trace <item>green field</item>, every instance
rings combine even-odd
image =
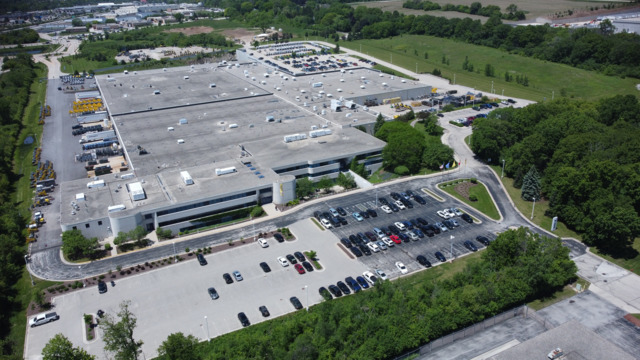
[[[406,35],[387,39],[375,40],[360,40],[349,42],[340,42],[341,47],[357,51],[373,56],[384,61],[390,61],[392,56],[394,64],[413,72],[417,69],[419,73],[431,73],[434,68],[440,69],[443,77],[453,81],[455,73],[455,83],[471,87],[484,92],[489,92],[493,83],[495,93],[500,95],[504,89],[504,96],[541,101],[545,99],[551,100],[554,91],[556,97],[560,97],[562,88],[565,96],[591,100],[618,94],[637,94],[636,86],[638,79],[612,77],[564,65],[507,53],[497,49],[464,43],[452,40],[428,36]],[[512,75],[527,75],[530,85],[526,87],[512,82],[504,82],[504,74],[507,70]],[[485,64],[491,64],[495,69],[495,77],[488,77],[484,75]],[[474,68],[475,72],[461,70],[466,55]],[[449,65],[441,63],[444,55],[449,61]],[[429,59],[423,59],[426,51]]]
[[[438,186],[441,189],[479,211],[492,219],[496,220],[500,220],[500,215],[493,201],[484,184],[478,182],[476,186],[469,188],[469,196],[474,195],[477,197],[477,201],[473,202],[456,191],[454,186],[450,184],[460,180],[455,180],[452,182],[445,183]]]

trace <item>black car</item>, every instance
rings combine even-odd
[[[359,213],[364,219],[369,219],[370,217],[369,213],[367,212],[369,211],[363,211]]]
[[[393,212],[398,212],[400,210],[398,206],[394,203],[390,203],[388,206],[390,207]]]
[[[259,264],[262,269],[265,273],[267,273],[271,272],[271,270],[267,263],[266,262],[262,262]]]
[[[467,240],[464,242],[464,246],[471,251],[475,252],[475,251],[479,250],[477,248],[471,241]]]
[[[365,234],[361,232],[357,234],[358,238],[362,241],[361,242],[366,244],[369,241]]]
[[[341,207],[337,207],[336,210],[341,216],[346,216],[347,214],[345,210]]]
[[[279,233],[275,233],[274,236],[275,239],[280,243],[284,242],[284,238],[282,234]]]
[[[341,226],[341,222],[340,221],[337,217],[331,216],[329,219],[334,227],[336,227],[336,228]]]
[[[350,234],[349,239],[353,246],[357,246],[360,242],[360,241],[356,235],[351,235]]]
[[[338,288],[342,291],[343,294],[347,295],[351,293],[351,291],[347,285],[343,282],[342,281],[338,281],[337,284]]]
[[[343,294],[337,286],[332,284],[333,285],[329,285],[329,290],[335,297],[339,297],[343,296]]]
[[[455,227],[454,223],[451,220],[447,219],[448,220],[444,220],[443,223],[445,226],[451,230],[453,230]]]
[[[476,240],[486,246],[489,246],[490,242],[489,239],[483,236],[480,236],[476,237]]]
[[[473,221],[472,217],[466,213],[463,213],[461,216],[462,219],[468,223],[472,223]]]
[[[226,284],[230,284],[234,282],[233,278],[231,277],[229,273],[224,273],[223,276],[224,281],[225,279]]]
[[[208,289],[208,293],[212,300],[218,299],[219,298],[219,294],[217,292],[215,288],[211,287],[209,288]]]
[[[444,114],[440,113],[438,113],[437,116],[440,117],[444,117]]]
[[[424,219],[420,217],[418,218],[416,218],[416,222],[417,222],[421,225],[425,226],[428,225],[428,222]]]
[[[425,202],[424,198],[419,195],[414,195],[413,198],[416,202],[422,205],[424,205],[426,204],[426,200]]]
[[[446,257],[439,251],[434,254],[437,259],[441,262],[446,262]]]
[[[286,257],[288,261],[292,264],[296,264],[297,262],[296,258],[292,255],[291,254],[287,254]]]
[[[387,235],[385,236],[390,236],[392,234],[390,230],[386,227],[381,227],[380,229]]]
[[[401,198],[399,194],[395,192],[391,192],[390,195],[393,200],[399,200]]]
[[[435,234],[439,234],[441,233],[441,229],[439,227],[432,224],[428,225],[427,224],[427,228],[434,232]]]
[[[263,317],[269,317],[270,315],[270,314],[266,306],[260,306],[259,309]]]
[[[375,210],[371,209],[367,209],[367,213],[373,218],[377,217],[377,212]]]
[[[352,247],[352,243],[346,238],[341,238],[340,241],[346,248],[350,248]]]
[[[243,327],[246,327],[250,325],[250,323],[246,315],[242,312],[238,313],[238,318],[241,323]]]
[[[411,201],[403,198],[402,197],[401,201],[407,208],[412,209],[413,207],[413,205]]]
[[[338,219],[338,220],[341,224],[342,225],[348,225],[348,222],[344,217],[340,216],[336,218]]]
[[[107,291],[107,286],[105,282],[99,281],[98,284],[98,289],[100,294],[106,293]]]
[[[402,241],[406,243],[410,241],[410,239],[407,235],[403,233],[400,233],[396,235],[402,240]]]
[[[405,193],[411,198],[415,196],[415,194],[410,190],[405,191]]]
[[[314,214],[314,216],[319,222],[323,216],[323,214],[319,211],[315,211]]]
[[[303,308],[303,306],[297,297],[296,298],[295,296],[290,298],[290,301],[296,310],[299,310]]]
[[[377,241],[377,237],[371,232],[366,232],[365,234],[366,236],[370,241],[375,242]]]
[[[368,246],[360,244],[359,246],[358,246],[361,252],[365,254],[363,255],[370,256],[371,254],[371,252]]]
[[[398,228],[396,226],[392,224],[393,225],[389,225],[389,228],[388,226],[390,232],[396,235],[398,235],[400,232]]]
[[[304,268],[305,268],[307,272],[312,272],[314,269],[312,265],[307,261],[303,261],[302,264]]]
[[[324,219],[330,220],[332,216],[331,214],[327,212],[324,212],[321,214],[321,218],[326,218]]]
[[[427,267],[427,268],[432,266],[430,262],[429,262],[425,256],[421,255],[420,255],[416,257],[419,264],[424,266]]]
[[[349,249],[356,257],[362,257],[363,255],[362,251],[360,250],[358,246],[354,246]]]
[[[197,258],[201,266],[203,266],[207,265],[207,261],[206,260],[202,254],[197,254]]]
[[[433,237],[435,235],[434,231],[430,228],[425,227],[421,227],[420,229],[425,235],[429,237]]]
[[[388,207],[389,203],[386,199],[387,198],[381,197],[379,199],[378,197],[378,202],[379,202],[383,205],[387,205]]]
[[[319,294],[326,300],[330,300],[333,298],[331,294],[329,292],[325,287],[320,287],[319,290]]]
[[[295,252],[294,255],[300,262],[302,262],[306,260],[305,256],[300,252]]]

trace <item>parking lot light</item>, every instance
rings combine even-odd
[[[505,159],[502,159],[503,164],[502,169],[501,178],[505,177],[504,176],[504,175]]]
[[[453,251],[453,241],[454,237],[452,234],[450,237],[451,243],[450,241],[451,246],[451,250],[450,250],[452,258],[453,261],[454,256],[455,258]]]
[[[305,285],[306,295],[306,308],[307,312],[309,311],[309,307],[308,290],[308,285]]]
[[[206,326],[207,336],[207,341],[210,341],[209,327],[208,324],[208,317],[206,316],[204,316],[204,321]]]

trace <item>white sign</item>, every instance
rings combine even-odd
[[[555,231],[557,228],[558,217],[556,216],[552,219],[551,230],[551,231]]]

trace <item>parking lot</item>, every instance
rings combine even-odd
[[[400,270],[394,265],[398,261],[403,262],[410,272],[424,268],[416,259],[418,255],[424,255],[433,266],[441,263],[436,258],[435,253],[439,251],[445,256],[447,260],[471,252],[462,244],[467,240],[471,240],[478,249],[483,249],[483,245],[474,239],[478,236],[484,236],[493,241],[496,235],[487,230],[483,224],[468,223],[456,216],[455,218],[459,226],[431,237],[426,236],[417,240],[401,243],[387,249],[357,258],[370,269],[382,269],[392,278],[401,275]],[[435,212],[451,206],[451,202],[443,203],[427,195],[419,189],[405,189],[421,195],[426,201],[426,205],[421,205],[414,201],[411,201],[414,207],[388,214],[381,210],[379,199],[384,197],[388,201],[392,200],[388,191],[378,193],[378,206],[376,206],[375,192],[369,192],[367,197],[352,197],[327,201],[327,211],[331,208],[342,207],[347,213],[346,219],[349,224],[331,229],[338,238],[347,238],[358,233],[373,232],[374,227],[380,228],[388,226],[396,222],[411,220],[421,217],[431,225],[444,220]],[[367,208],[376,210],[378,216],[358,221],[352,216],[352,212],[361,212]],[[477,218],[472,211],[465,206],[455,205],[460,209],[471,214]]]
[[[99,294],[96,286],[54,298],[54,309],[60,316],[59,320],[27,330],[27,359],[37,359],[47,341],[57,333],[63,333],[75,344],[79,344],[100,359],[105,357],[100,333],[97,339],[88,342],[83,336],[83,314],[95,314],[100,309],[112,314],[117,312],[119,303],[125,300],[131,300],[130,308],[138,320],[134,336],[144,341],[143,349],[146,359],[155,356],[158,347],[171,333],[180,332],[193,335],[201,339],[207,339],[207,326],[210,338],[242,328],[236,314],[244,311],[252,325],[265,320],[257,309],[261,306],[266,306],[273,317],[296,311],[288,299],[295,295],[304,306],[308,302],[304,286],[308,286],[308,300],[311,305],[322,301],[317,288],[334,284],[348,276],[358,276],[368,269],[363,263],[352,260],[339,246],[329,231],[321,231],[309,218],[289,226],[292,233],[297,236],[297,240],[278,243],[273,239],[268,239],[269,247],[263,248],[256,243],[248,244],[206,256],[208,265],[201,267],[197,261],[188,261],[144,274],[116,281],[115,287],[109,286],[107,293]],[[291,266],[283,267],[277,262],[277,257],[309,250],[315,250],[323,269],[301,275]],[[222,273],[231,273],[236,270],[241,271],[244,281],[225,284]],[[213,285],[221,297],[216,300],[210,299],[207,289]],[[272,271],[267,274],[258,265],[264,261],[269,265]]]

